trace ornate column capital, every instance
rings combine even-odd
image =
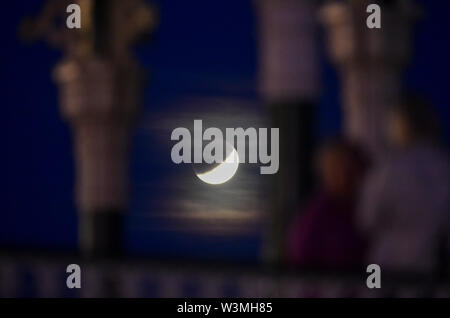
[[[342,84],[342,99],[344,118],[344,131],[348,137],[357,141],[376,157],[382,156],[385,150],[385,144],[384,135],[386,112],[393,103],[400,97],[402,85],[402,71],[409,61],[412,49],[414,25],[420,14],[419,10],[411,0],[398,0],[387,5],[381,6],[381,29],[368,29],[366,21],[369,14],[365,11],[371,0],[348,0],[339,3],[333,2],[326,5],[322,8],[319,15],[327,31],[328,47],[331,58],[339,71]]]
[[[373,2],[369,0],[354,1],[350,0],[341,2],[332,2],[322,7],[319,13],[319,17],[327,31],[329,52],[334,62],[339,66],[349,63],[363,65],[370,63],[388,64],[398,66],[403,66],[407,64],[410,58],[413,33],[413,27],[421,12],[417,6],[410,0],[403,0],[395,1],[390,5],[382,6],[381,18],[382,24],[381,29],[369,29],[366,25],[366,20],[369,15],[366,11],[367,6]]]
[[[143,72],[132,55],[132,46],[142,35],[153,31],[157,22],[156,12],[144,0],[48,0],[36,18],[26,20],[22,26],[22,35],[29,39],[44,38],[52,45],[62,49],[64,53],[63,58],[54,69],[53,77],[59,86],[61,115],[69,122],[73,134],[76,169],[76,200],[80,212],[101,213],[106,211],[123,212],[126,207],[128,187],[128,151],[132,127],[140,107]],[[66,7],[71,3],[79,4],[81,11],[81,29],[68,29],[66,25],[67,12]]]
[[[21,25],[20,32],[23,38],[30,41],[34,41],[41,38],[45,39],[50,45],[57,47],[65,52],[65,58],[90,59],[94,54],[117,61],[131,54],[131,46],[141,38],[154,31],[159,20],[157,10],[142,0],[109,0],[105,1],[95,0],[48,0],[37,17],[25,19]],[[66,25],[67,12],[66,7],[70,4],[79,4],[81,11],[81,29],[68,29]]]

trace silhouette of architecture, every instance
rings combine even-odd
[[[65,24],[65,7],[74,1],[58,1],[48,1],[39,17],[24,24],[24,34],[30,38],[44,37],[52,44],[64,50],[64,56],[54,70],[54,78],[59,87],[61,113],[72,129],[76,167],[76,201],[79,212],[79,232],[80,248],[84,255],[89,256],[118,255],[122,250],[123,214],[127,208],[128,178],[128,151],[132,129],[139,112],[141,89],[144,74],[131,53],[131,47],[141,35],[151,30],[155,24],[154,12],[141,0],[122,1],[118,0],[83,0],[75,1],[81,8],[82,16],[81,29],[68,29]]]
[[[312,158],[314,146],[315,112],[319,91],[320,73],[318,64],[317,35],[317,2],[313,0],[260,0],[255,2],[259,26],[260,90],[271,118],[271,126],[280,128],[280,169],[271,182],[272,203],[269,214],[270,229],[268,231],[266,257],[270,262],[278,262],[282,257],[286,222],[312,190]]]
[[[375,158],[382,156],[385,150],[385,144],[383,134],[385,114],[389,107],[400,97],[402,86],[403,72],[409,61],[412,49],[413,27],[419,15],[419,10],[410,0],[384,1],[381,5],[381,29],[369,29],[366,25],[366,20],[369,15],[365,10],[371,1],[357,1],[330,2],[322,8],[320,15],[328,35],[328,46],[332,61],[337,67],[340,77],[344,125],[343,129],[346,136],[356,141],[370,152]]]

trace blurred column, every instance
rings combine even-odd
[[[374,2],[369,0],[355,1],[350,0],[339,2],[331,2],[323,7],[321,11],[321,18],[328,34],[328,43],[329,51],[341,77],[344,126],[345,134],[362,145],[376,158],[383,154],[385,147],[383,135],[386,111],[400,97],[402,86],[402,78],[403,72],[410,59],[412,42],[413,28],[419,13],[417,8],[408,0],[376,1],[381,7],[381,29],[369,29],[365,23],[370,13],[366,12],[367,6]]]
[[[271,126],[280,128],[280,164],[278,173],[274,176],[271,187],[272,203],[270,214],[270,228],[268,233],[265,256],[269,262],[278,262],[282,259],[287,226],[287,222],[312,189],[312,172],[311,165],[314,146],[315,110],[319,91],[318,86],[320,75],[318,67],[318,53],[316,44],[317,36],[316,0],[255,0],[259,26],[260,82],[260,90],[271,116]]]
[[[115,254],[121,250],[123,225],[123,214],[127,206],[128,182],[128,155],[133,125],[138,114],[140,79],[138,66],[131,61],[123,61],[119,64],[103,59],[94,57],[80,61],[69,59],[62,62],[55,68],[55,77],[60,87],[60,105],[63,116],[70,124],[73,134],[76,171],[76,201],[79,212],[79,236],[81,249],[88,254]]]
[[[76,202],[79,212],[79,230],[80,248],[85,256],[108,256],[120,254],[122,250],[123,214],[127,208],[128,180],[128,156],[132,130],[139,111],[140,98],[143,75],[140,67],[134,59],[131,48],[141,35],[151,29],[155,20],[149,7],[141,0],[87,0],[65,1],[48,1],[41,14],[34,22],[28,25],[28,34],[32,37],[42,36],[64,50],[62,61],[54,68],[54,77],[60,88],[60,106],[62,115],[70,125],[73,135],[76,170]],[[70,3],[77,3],[81,9],[81,29],[68,29],[65,24],[67,15],[65,6]]]

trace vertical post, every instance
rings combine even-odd
[[[128,155],[132,129],[135,119],[138,114],[140,78],[139,67],[130,61],[119,65],[104,59],[93,57],[82,61],[70,59],[61,62],[55,69],[55,76],[60,88],[60,105],[63,116],[70,124],[73,135],[76,170],[76,201],[79,212],[79,231],[80,249],[86,255],[95,256],[120,254],[122,249],[123,215],[127,207],[128,181]]]
[[[54,68],[54,77],[60,89],[60,107],[62,115],[72,129],[76,167],[76,202],[79,213],[79,241],[81,253],[87,257],[121,255],[123,240],[123,216],[127,206],[128,182],[128,155],[132,129],[139,111],[142,79],[143,75],[141,69],[131,54],[131,46],[141,34],[150,30],[155,24],[153,12],[142,0],[56,0],[49,0],[37,20],[28,24],[26,32],[31,37],[43,36],[64,50],[63,60]],[[81,9],[81,29],[68,29],[64,23],[67,17],[66,6],[70,3],[77,3]]]
[[[372,1],[348,1],[327,4],[322,8],[321,17],[328,34],[328,45],[331,58],[336,65],[341,77],[344,126],[345,134],[362,145],[376,158],[382,156],[385,150],[385,145],[383,134],[385,114],[389,107],[400,97],[402,85],[402,73],[409,60],[411,50],[413,25],[418,15],[418,11],[409,0],[381,1],[381,29],[369,29],[366,24],[366,20],[369,15],[365,10]]]
[[[260,90],[271,116],[272,126],[280,128],[280,167],[272,182],[272,204],[270,214],[270,228],[268,232],[266,255],[267,260],[272,263],[278,263],[282,258],[288,220],[311,191],[312,185],[311,163],[314,146],[315,106],[317,101],[319,77],[320,73],[318,69],[318,56],[316,44],[316,0],[255,0],[259,25],[260,69]]]

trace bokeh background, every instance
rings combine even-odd
[[[167,133],[161,127],[160,119],[184,121],[197,112],[214,117],[214,110],[204,111],[205,107],[227,112],[231,116],[248,116],[248,122],[259,122],[262,102],[258,86],[258,62],[257,29],[254,2],[247,0],[209,1],[205,0],[185,1],[181,0],[153,1],[159,11],[159,25],[150,39],[136,47],[136,56],[148,74],[144,92],[143,107],[132,141],[130,169],[130,193],[129,208],[125,220],[125,249],[128,255],[146,256],[155,259],[213,260],[221,263],[252,264],[257,268],[262,264],[262,251],[264,239],[264,214],[255,212],[249,218],[211,231],[207,219],[204,226],[189,226],[188,217],[177,215],[171,217],[175,198],[199,196],[198,202],[211,211],[215,208],[210,199],[201,196],[211,190],[194,180],[195,195],[185,194],[187,190],[178,184],[174,186],[171,180],[188,180],[195,177],[190,167],[174,165],[170,159],[170,145]],[[58,105],[58,89],[52,78],[52,69],[62,56],[61,52],[40,41],[31,45],[23,42],[18,35],[18,28],[24,17],[36,15],[44,1],[5,1],[0,17],[1,123],[2,154],[0,158],[1,179],[0,186],[0,246],[6,250],[76,251],[78,242],[78,221],[74,195],[75,178],[72,139],[68,125],[61,117]],[[450,72],[450,27],[448,23],[450,3],[444,0],[417,0],[425,14],[417,26],[412,57],[404,77],[404,85],[408,90],[420,92],[432,102],[444,123],[446,141],[450,138],[449,76]],[[314,129],[319,141],[340,133],[342,121],[340,87],[337,73],[326,52],[324,30],[318,34],[321,90],[316,109],[317,123]],[[235,207],[238,212],[261,204],[260,198],[246,203],[247,193],[241,193],[243,201]],[[249,190],[253,185],[239,185],[239,179],[234,185]],[[187,223],[177,224],[176,217]],[[200,215],[193,221],[209,217]],[[248,174],[255,175],[249,167]]]

